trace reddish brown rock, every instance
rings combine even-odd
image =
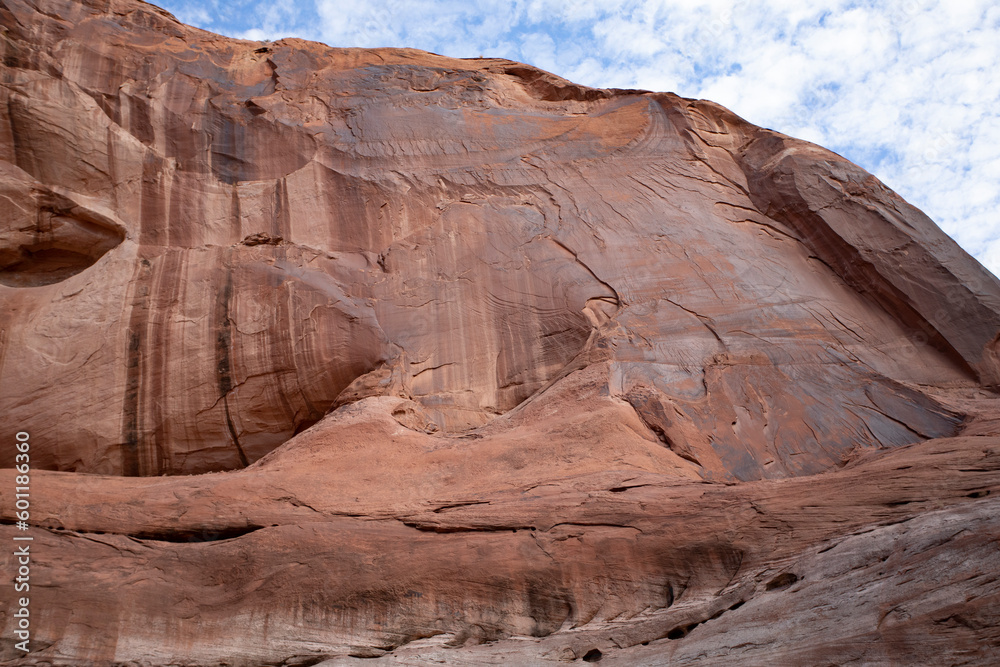
[[[625,664],[942,664],[994,664],[997,659],[997,525],[1000,284],[925,217],[860,168],[821,148],[752,126],[719,106],[670,94],[584,88],[525,65],[494,59],[457,60],[417,51],[337,49],[297,40],[262,43],[227,39],[181,25],[163,11],[137,1],[2,0],[0,145],[0,412],[6,433],[29,432],[32,445],[32,652],[26,658],[9,640],[15,619],[4,609],[3,658],[12,664],[289,665],[378,657],[388,664],[528,664],[581,660]],[[14,449],[0,448],[2,520],[13,523]]]

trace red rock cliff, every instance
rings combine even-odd
[[[293,39],[270,43],[232,40],[183,26],[162,10],[134,0],[0,0],[0,305],[0,412],[5,433],[30,432],[34,489],[33,653],[1,645],[11,664],[304,664],[378,655],[391,664],[534,664],[581,659],[623,664],[892,664],[995,663],[998,637],[997,485],[1000,456],[994,388],[999,384],[1000,283],[927,219],[865,171],[829,151],[749,124],[718,105],[657,92],[587,89],[523,64],[493,59],[460,60],[404,49],[339,49]],[[0,482],[3,521],[14,522],[12,470]],[[13,467],[15,450],[2,448],[0,466]]]

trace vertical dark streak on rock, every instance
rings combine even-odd
[[[346,208],[347,199],[341,191],[340,185],[337,180],[338,174],[332,170],[323,170],[321,179],[323,179],[318,188],[324,202],[323,210],[327,212],[326,225],[326,234],[338,244],[342,238],[341,225],[340,221]]]
[[[150,401],[144,406],[147,423],[148,434],[140,451],[140,467],[142,475],[158,475],[164,473],[169,449],[166,440],[167,419],[164,414],[163,403],[169,395],[168,379],[170,375],[168,371],[171,327],[171,309],[177,303],[181,282],[177,279],[184,261],[182,252],[169,252],[161,257],[157,265],[149,304],[147,344],[144,354],[145,366],[150,370],[145,374],[144,381],[147,393],[159,399]]]
[[[0,377],[2,377],[2,373],[9,344],[9,334],[7,329],[0,329]]]
[[[267,332],[267,345],[275,359],[276,368],[298,368],[295,358],[295,351],[291,336],[293,329],[291,318],[295,310],[291,303],[294,294],[292,288],[277,274],[271,274],[269,278],[271,287],[276,294],[285,293],[287,298],[277,298],[273,319],[275,333]],[[304,420],[300,418],[301,406],[304,405],[308,408],[307,419],[318,419],[323,413],[314,416],[315,411],[305,393],[303,386],[304,382],[295,373],[291,387],[285,386],[290,377],[285,373],[277,373],[273,375],[278,399],[293,430]],[[283,263],[287,261],[287,246],[274,246],[275,258]],[[298,393],[302,400],[298,407],[294,407],[288,398]],[[276,195],[279,193],[276,185]]]
[[[140,247],[146,247],[160,245],[165,245],[164,238],[160,236],[166,223],[166,216],[162,178],[162,160],[151,152],[147,152],[143,162],[142,173],[140,226],[139,243]]]
[[[309,378],[300,377],[298,369],[311,367],[308,360],[310,354],[314,352],[308,344],[302,344],[298,352],[305,357],[302,364],[297,363],[296,355],[297,347],[291,335],[297,330],[292,321],[296,314],[294,303],[295,294],[294,287],[284,280],[277,280],[274,286],[275,292],[282,292],[286,297],[277,299],[277,307],[275,317],[276,330],[279,337],[275,342],[278,352],[277,368],[295,368],[295,374],[279,374],[275,376],[279,396],[293,426],[293,432],[298,430],[303,423],[318,421],[326,413],[326,405],[321,409],[310,398],[307,391],[310,387]],[[288,260],[287,246],[277,246],[274,251],[277,258],[284,262]],[[294,408],[290,399],[299,404],[294,398],[296,394],[301,398],[301,404]],[[299,321],[299,327],[304,326],[307,321]],[[303,343],[309,338],[301,338]],[[287,386],[290,380],[292,386]]]
[[[143,341],[147,324],[149,301],[150,277],[152,273],[150,260],[142,259],[139,264],[132,282],[135,286],[126,337],[127,341],[125,394],[123,404],[121,459],[123,476],[138,476],[142,474],[139,452],[142,426],[142,401]]]
[[[243,467],[247,467],[249,463],[248,459],[239,442],[238,438],[231,416],[228,401],[228,396],[224,400],[224,406],[228,429]]]
[[[151,469],[143,463],[140,451],[144,427],[144,400],[143,393],[144,369],[148,360],[143,359],[149,321],[153,267],[149,259],[141,258],[133,282],[134,286],[127,335],[126,370],[126,384],[123,408],[121,455],[122,459],[122,476],[137,476],[159,471],[157,464]],[[160,244],[163,240],[157,236],[165,222],[165,216],[162,186],[162,161],[151,152],[147,152],[142,167],[140,227],[139,238],[140,246],[151,246]]]
[[[165,197],[167,214],[164,220],[165,236],[172,247],[181,246],[191,247],[205,244],[204,229],[192,228],[188,221],[192,219],[201,219],[205,214],[203,207],[204,199],[199,196],[192,196],[190,189],[183,185],[171,184],[169,197]]]
[[[128,121],[128,126],[127,131],[134,137],[147,146],[153,144],[155,140],[155,136],[148,106],[139,98],[129,95],[125,95],[129,106]]]
[[[233,232],[229,242],[235,243],[243,239],[241,217],[241,206],[237,184],[232,185],[231,211],[233,228]]]
[[[290,231],[290,218],[288,192],[286,179],[282,178],[275,181],[274,205],[272,223],[272,234],[281,238],[288,239]]]
[[[113,138],[113,133],[111,127],[108,127],[106,131],[106,146],[108,165],[108,173],[111,186],[110,190],[112,209],[117,211],[119,206],[118,199],[117,186],[118,182],[117,169],[117,163],[114,152],[115,148]]]
[[[37,178],[35,154],[29,142],[25,142],[23,123],[19,122],[19,115],[16,111],[17,102],[15,96],[11,95],[7,102],[7,113],[13,145],[16,166]]]
[[[271,210],[271,216],[269,233],[273,236],[281,236],[280,220],[282,204],[281,197],[281,182],[279,178],[274,181],[274,189],[270,198]]]
[[[230,317],[230,305],[233,289],[233,280],[230,260],[231,250],[223,257],[223,264],[226,276],[223,286],[217,297],[216,309],[218,314],[216,321],[217,330],[216,337],[216,355],[218,382],[218,388],[222,397],[227,427],[241,463],[245,467],[250,464],[239,442],[237,431],[232,419],[229,403],[229,393],[233,390],[232,373],[232,365],[230,352],[232,341],[232,321]]]
[[[123,412],[123,427],[121,451],[121,475],[126,476],[138,476],[138,428],[140,355],[141,339],[139,333],[129,328],[127,333],[126,382]]]

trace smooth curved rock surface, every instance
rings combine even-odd
[[[407,49],[340,49],[294,39],[265,43],[229,39],[184,26],[156,7],[133,0],[0,0],[0,415],[6,433],[32,434],[33,652],[24,658],[4,633],[1,656],[11,664],[298,665],[377,658],[389,664],[535,664],[582,660],[624,664],[994,664],[997,657],[997,526],[1000,282],[878,179],[829,151],[749,124],[720,106],[667,93],[588,89],[526,65],[498,59],[459,60]],[[2,521],[13,523],[13,448],[0,449]]]

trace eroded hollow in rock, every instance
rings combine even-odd
[[[0,236],[0,283],[13,287],[31,287],[47,285],[60,282],[81,272],[93,265],[104,255],[123,241],[125,236],[121,229],[50,209],[41,209],[38,214],[36,225],[32,228],[9,232]]]
[[[775,577],[766,584],[766,590],[769,591],[785,589],[799,581],[799,577],[795,574],[790,572],[785,572]]]

